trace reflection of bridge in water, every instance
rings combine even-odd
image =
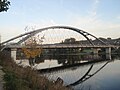
[[[89,79],[95,75],[103,69],[107,64],[111,62],[111,60],[109,61],[105,60],[107,61],[103,60],[105,61],[99,61],[101,62],[95,61],[97,62],[88,62],[79,64],[72,66],[66,66],[68,67],[65,66],[57,68],[54,68],[50,70],[48,69],[49,70],[44,69],[43,72],[45,74],[52,75],[50,76],[54,75],[53,76],[55,75],[53,74],[62,73],[70,71],[73,71],[71,70],[75,71],[81,67],[88,66],[89,66],[88,70],[82,75],[79,76],[79,79],[78,77],[76,81],[72,81],[71,84],[69,81],[69,84],[65,83],[66,85],[66,87],[73,87],[78,85],[81,84]],[[94,65],[97,64],[102,64],[99,68],[92,72],[91,73],[92,69],[94,69]],[[61,83],[61,79],[64,83],[64,79],[59,76],[59,74],[58,75],[58,77]],[[73,72],[75,75],[78,74],[80,73],[76,73],[76,74]],[[41,72],[41,70],[38,71]],[[70,77],[75,77],[73,76],[72,76]],[[67,76],[66,77],[67,79]]]
[[[65,83],[66,84],[66,87],[73,87],[79,85],[83,83],[98,73],[98,72],[100,72],[105,66],[112,61],[104,61],[104,62],[101,62],[101,63],[103,63],[103,65],[99,67],[97,70],[94,71],[94,72],[91,72],[93,68],[94,69],[94,65],[97,64],[97,62],[94,62],[94,63],[88,63],[88,64],[84,64],[82,65],[81,64],[79,66],[70,67],[65,69],[63,69],[59,71],[58,69],[52,72],[50,72],[52,74],[53,73],[53,76],[54,76],[54,73],[58,73],[59,72],[59,73],[67,72],[67,71],[72,70],[72,68],[76,68],[75,70],[77,70],[78,68],[83,66],[84,67],[84,65],[86,66],[87,65],[91,66],[88,68],[88,70],[84,73],[84,75],[81,76],[80,74],[79,78],[78,77],[76,81],[73,81],[71,83],[69,82],[69,84]],[[64,80],[62,78],[60,78],[60,76],[58,76],[59,80],[63,80],[64,83]],[[74,76],[71,76],[71,77],[74,77]],[[78,73],[75,73],[78,74]],[[100,62],[99,62],[100,63]],[[49,72],[49,71],[48,71]],[[51,75],[52,76],[52,75]],[[67,76],[66,76],[67,77]]]
[[[106,66],[110,61],[107,61],[105,64],[96,71],[94,73],[90,74],[90,72],[92,69],[94,65],[93,63],[88,70],[81,78],[74,82],[68,85],[67,86],[67,87],[71,86],[75,86],[84,82],[96,74]]]
[[[1,43],[2,46],[5,46],[0,50],[7,49],[5,50],[10,50],[11,52],[11,56],[15,61],[16,59],[17,50],[23,48],[21,47],[25,47],[29,48],[29,46],[22,46],[22,42],[23,43],[31,37],[37,35],[35,34],[42,33],[44,31],[46,31],[52,29],[56,30],[56,32],[59,28],[62,32],[63,29],[66,30],[77,32],[78,34],[83,36],[83,37],[90,43],[86,45],[82,44],[78,43],[80,44],[50,44],[39,46],[39,45],[37,46],[38,48],[41,47],[44,49],[66,49],[66,48],[70,49],[70,48],[74,49],[78,49],[78,48],[82,50],[88,48],[90,48],[91,49],[93,53],[97,55],[99,51],[99,50],[104,49],[105,49],[104,52],[105,53],[107,58],[110,59],[111,59],[111,48],[119,48],[116,46],[112,45],[108,45],[100,39],[93,35],[85,31],[75,28],[67,26],[51,26],[53,27],[49,27],[43,28],[29,32],[25,33],[10,39],[6,41]],[[99,45],[95,45],[90,38],[91,37],[99,41],[100,43]],[[19,38],[23,38],[17,42],[15,43],[17,44],[6,44],[14,40],[19,39]],[[56,36],[55,38],[57,38]],[[58,32],[59,34],[59,31]]]

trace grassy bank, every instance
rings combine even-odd
[[[69,90],[69,89],[65,87],[58,83],[56,84],[52,81],[48,80],[45,76],[40,76],[40,72],[38,75],[38,72],[34,70],[33,70],[29,67],[24,67],[24,68],[20,66],[16,65],[16,64],[10,57],[7,53],[1,53],[0,51],[0,63],[3,67],[3,71],[7,74],[4,75],[4,79],[6,83],[5,82],[4,89],[7,90]]]

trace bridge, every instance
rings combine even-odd
[[[40,47],[44,49],[53,49],[66,48],[116,48],[120,46],[108,45],[93,45],[95,46],[91,45],[87,45],[77,44],[46,44],[44,45],[37,45],[36,48],[40,48]],[[17,49],[18,48],[19,49],[24,47],[28,48],[32,48],[30,46],[18,45],[9,45],[5,47],[8,48],[16,48]]]
[[[29,38],[37,34],[38,33],[42,32],[46,30],[53,29],[65,29],[74,31],[85,37],[89,42],[90,44],[94,45],[90,38],[87,36],[90,36],[96,39],[101,42],[101,43],[106,45],[106,43],[101,40],[93,35],[80,29],[74,28],[75,27],[63,26],[50,26],[52,27],[48,27],[36,30],[22,34],[8,40],[1,43],[1,45],[3,45],[18,38],[25,36],[26,37],[22,38],[23,39],[19,41],[16,43],[20,44],[27,40]],[[58,31],[58,33],[59,33],[59,32]]]
[[[104,48],[105,49],[106,57],[109,57],[107,58],[111,59],[110,55],[111,53],[111,48],[117,48],[120,46],[109,45],[104,42],[100,39],[93,35],[83,30],[77,28],[66,26],[50,26],[52,27],[48,27],[39,29],[32,31],[22,34],[19,35],[8,40],[1,43],[2,48],[1,51],[5,49],[11,49],[11,57],[16,60],[16,55],[17,49],[21,49],[22,47],[31,48],[30,46],[24,45],[22,44],[25,42],[30,38],[34,36],[39,33],[42,33],[44,31],[50,31],[48,30],[53,29],[57,31],[59,32],[56,32],[58,33],[60,32],[58,30],[60,29],[60,31],[65,30],[74,31],[72,32],[77,32],[78,34],[83,36],[83,37],[90,43],[86,45],[84,44],[76,44],[72,43],[74,44],[68,43],[70,44],[63,44],[65,43],[61,44],[62,43],[56,44],[57,43],[53,44],[37,44],[36,48],[40,48],[40,47],[44,49],[59,49],[63,48],[61,49],[70,48],[83,48],[81,49],[85,48],[83,49],[88,48],[92,48],[93,52],[93,53],[98,54],[98,49]],[[95,45],[89,37],[91,37],[99,41],[100,43],[99,45]],[[21,38],[23,39],[21,39],[14,44],[10,44],[10,42],[15,40]],[[58,36],[54,37],[57,38],[57,37]]]

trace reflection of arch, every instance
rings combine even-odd
[[[107,61],[106,63],[95,72],[93,74],[89,74],[93,67],[93,63],[91,66],[88,70],[81,78],[74,82],[68,85],[67,86],[67,87],[71,86],[75,86],[87,80],[96,74],[106,66],[110,61]]]
[[[90,43],[90,44],[94,45],[92,41],[87,37],[90,36],[96,39],[102,43],[106,45],[106,43],[101,40],[93,35],[89,33],[79,29],[67,26],[53,26],[49,27],[43,28],[36,30],[23,34],[20,35],[10,39],[6,41],[1,43],[2,45],[16,39],[21,37],[25,36],[23,39],[18,42],[18,44],[20,44],[26,40],[30,37],[35,35],[36,34],[45,30],[52,29],[66,29],[74,31],[84,36]]]

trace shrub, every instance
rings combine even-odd
[[[12,60],[8,54],[4,53],[1,53],[0,51],[0,63],[3,67],[3,69],[6,74],[4,75],[4,79],[6,83],[5,82],[4,89],[7,90],[67,90],[69,89],[59,84],[55,84],[54,82],[49,80],[44,76],[40,75],[40,73],[38,73],[38,72],[34,70],[29,67],[25,67],[19,66]]]

